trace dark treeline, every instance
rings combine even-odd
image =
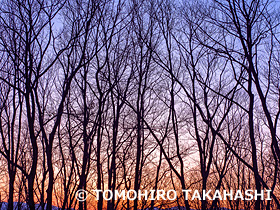
[[[280,209],[280,175],[279,171],[280,153],[279,125],[280,105],[280,30],[279,3],[269,0],[213,0],[207,1],[119,0],[0,0],[0,149],[0,202],[8,202],[8,210],[26,202],[31,210],[35,210],[38,206],[51,210],[53,205],[66,209],[124,209],[165,208],[173,206],[183,206],[187,209],[216,209],[223,207],[234,209]],[[179,193],[182,189],[213,190],[271,190],[272,200],[226,200],[186,200],[183,193],[175,200],[156,201],[115,199],[109,200],[97,199],[91,192],[96,189],[107,190],[140,190],[175,189]],[[79,189],[87,190],[90,194],[85,202],[77,202],[76,193]]]

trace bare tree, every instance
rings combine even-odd
[[[249,97],[249,104],[240,106],[248,115],[248,120],[250,141],[252,152],[252,169],[254,173],[256,189],[260,192],[262,185],[259,172],[258,143],[256,139],[256,133],[254,125],[256,121],[255,111],[259,104],[262,108],[266,119],[267,126],[270,132],[272,153],[279,154],[279,147],[276,132],[279,113],[279,105],[274,112],[270,107],[271,102],[279,99],[279,93],[276,92],[277,86],[272,83],[271,75],[276,74],[275,69],[271,67],[271,63],[274,63],[274,50],[278,47],[276,32],[278,25],[278,20],[274,15],[272,9],[272,2],[268,1],[213,1],[213,11],[208,13],[209,15],[207,22],[217,29],[214,36],[200,26],[198,31],[209,37],[214,44],[208,44],[202,41],[201,34],[197,33],[197,37],[199,37],[200,42],[209,48],[230,60],[236,81],[238,82]],[[263,49],[265,48],[266,37],[269,37],[268,45],[269,49],[268,54],[270,56],[264,56]],[[255,205],[255,209],[260,209],[261,202],[259,198]],[[263,61],[267,58],[268,65]],[[279,162],[279,157],[274,156],[278,159],[274,161]],[[223,35],[218,36],[217,32]],[[259,56],[263,56],[264,60]],[[258,94],[258,98],[254,97]],[[239,77],[241,74],[244,76]],[[276,166],[275,170],[278,170]],[[271,96],[272,100],[269,99]]]
[[[277,6],[272,0],[218,0],[199,2],[124,0],[111,1],[26,0],[2,0],[0,7],[0,117],[0,148],[1,176],[8,177],[7,188],[0,200],[8,200],[8,209],[15,208],[14,201],[18,201],[17,207],[21,208],[26,201],[30,209],[41,208],[52,209],[53,204],[63,209],[77,208],[82,209],[149,209],[182,206],[186,209],[215,209],[225,207],[233,209],[270,209],[279,208],[279,131],[280,99],[279,18],[276,14]],[[272,201],[263,201],[259,196],[257,200],[200,200],[189,201],[182,192],[175,201],[162,200],[128,199],[115,198],[108,200],[99,195],[98,202],[92,190],[146,190],[169,189],[198,189],[201,193],[210,190],[245,190],[255,188],[259,194],[264,189],[271,190]],[[88,190],[88,199],[80,203],[77,190]]]

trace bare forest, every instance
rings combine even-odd
[[[192,209],[271,210],[280,209],[280,124],[280,2],[271,0],[121,0],[0,0],[0,209],[22,209],[27,206],[29,210],[46,209],[112,210],[167,209],[173,207],[188,210]],[[182,189],[204,191],[243,191],[251,189],[259,193],[263,191],[269,192],[271,199],[227,199],[187,199]],[[110,199],[97,199],[96,189],[104,191],[174,190],[178,194],[176,199],[122,199],[114,196]],[[77,190],[87,190],[87,199],[82,202],[77,199]]]

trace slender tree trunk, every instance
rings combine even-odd
[[[28,203],[30,210],[35,210],[34,193],[34,182],[36,174],[37,162],[37,160],[33,160],[33,163],[31,171],[28,177]],[[33,156],[34,158],[34,155]]]
[[[34,132],[34,126],[35,108],[34,99],[32,96],[32,113],[31,115],[30,97],[29,99],[30,88],[28,78],[27,81],[27,87],[26,100],[26,104],[28,120],[29,131],[30,139],[32,146],[32,150],[33,148],[31,159],[32,157],[32,163],[30,172],[27,178],[28,182],[28,203],[30,210],[35,210],[34,193],[34,181],[36,176],[38,157],[38,146],[36,140],[36,138]]]
[[[8,205],[8,209],[13,209],[13,205],[14,189],[14,185],[16,172],[16,168],[10,164],[9,165],[9,192]]]
[[[46,146],[47,159],[48,171],[49,176],[48,177],[48,181],[47,198],[47,210],[52,210],[52,203],[53,189],[54,179],[54,175],[52,159],[52,148],[51,148],[48,146]]]
[[[261,191],[261,184],[258,178],[259,174],[258,173],[257,151],[256,146],[254,134],[254,121],[253,117],[254,101],[254,96],[252,92],[252,75],[250,71],[249,73],[248,88],[249,98],[250,96],[249,109],[249,131],[250,139],[252,150],[252,158],[254,173],[256,189],[259,194]],[[255,210],[260,210],[260,206],[261,202],[260,198],[258,197],[255,203]]]
[[[139,109],[138,108],[137,119],[137,137],[136,160],[135,174],[134,185],[134,189],[138,194],[139,186],[140,188],[139,182],[140,184],[139,175],[140,169],[141,151],[141,129],[141,114]],[[134,210],[137,210],[138,203],[138,199],[135,199],[134,202]]]
[[[102,189],[102,176],[101,153],[101,144],[102,136],[101,138],[102,132],[102,101],[103,97],[101,96],[100,95],[99,103],[98,120],[97,137],[97,173],[97,189],[100,190]],[[99,196],[98,205],[98,210],[102,210],[103,204],[103,199],[100,192]]]
[[[109,185],[109,189],[113,191],[112,192],[114,192],[114,191],[116,187],[116,162],[117,138],[119,123],[120,111],[120,107],[119,102],[118,100],[117,105],[116,116],[113,123],[113,129],[112,148],[112,159],[109,174],[109,181],[108,179]],[[107,210],[115,209],[114,208],[114,204],[115,202],[114,197],[115,197],[114,193],[113,193],[113,197],[111,201],[110,199],[108,202]]]

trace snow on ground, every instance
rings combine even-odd
[[[13,210],[29,210],[28,205],[26,203],[22,203],[14,202],[14,206]],[[1,203],[0,204],[0,210],[7,210],[8,208],[8,203],[4,202],[3,202]],[[38,210],[42,210],[42,209],[39,204],[35,204],[35,208]],[[53,206],[52,210],[59,210],[61,209],[55,206]],[[45,208],[46,210],[46,206],[45,204]]]
[[[14,209],[12,210],[27,210],[29,209],[27,204],[25,203],[20,203],[14,202]],[[185,210],[185,207],[176,207],[161,209],[154,207],[153,210]],[[9,205],[5,202],[1,202],[3,203],[0,203],[0,210],[7,210],[8,206]],[[37,210],[42,210],[42,208],[38,205],[40,204],[36,204],[35,206]],[[61,209],[55,206],[53,206],[52,210],[59,210]],[[228,210],[230,209],[222,208],[219,210]],[[146,209],[144,210],[151,210],[148,208]],[[46,205],[45,208],[46,210]],[[193,208],[192,210],[194,210]]]

